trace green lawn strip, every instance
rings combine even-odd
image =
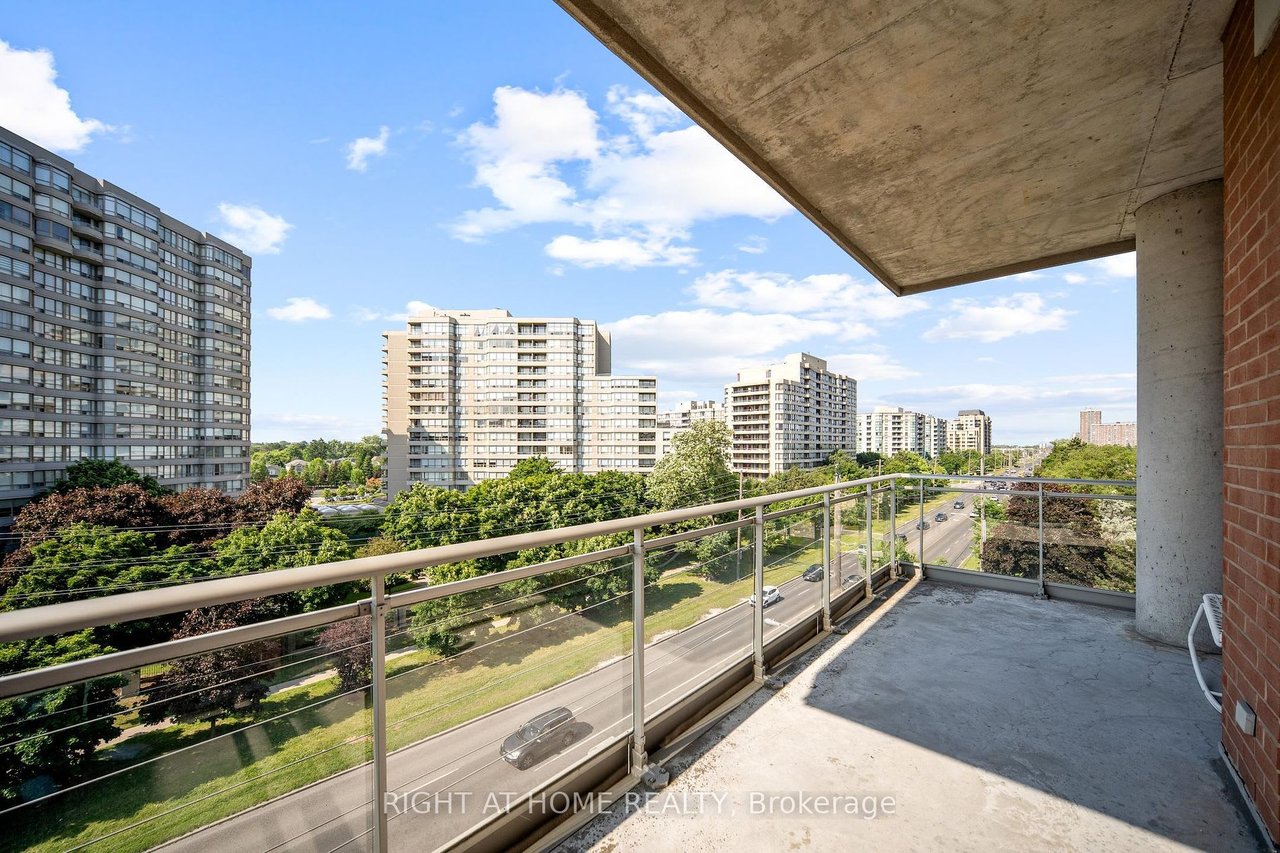
[[[218,740],[210,740],[207,724],[176,724],[132,736],[126,743],[155,755],[190,746],[188,752],[135,768],[58,797],[43,806],[33,806],[8,839],[15,848],[42,851],[61,850],[118,832],[106,845],[113,851],[143,850],[368,760],[370,717],[361,694],[331,698],[337,683],[333,677],[271,695],[262,703],[256,719],[288,714],[282,719],[240,730]],[[501,642],[437,663],[432,652],[417,652],[397,658],[388,668],[388,744],[397,749],[550,688],[630,651],[630,625],[614,614],[611,626],[574,613],[519,635],[518,645]],[[710,612],[735,605],[751,593],[751,577],[726,584],[685,573],[665,577],[646,596],[649,636],[690,626]],[[821,557],[816,544],[782,558],[766,569],[766,581],[777,585]],[[251,718],[222,722],[221,730],[253,722]]]

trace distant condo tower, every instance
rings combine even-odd
[[[589,473],[610,470],[645,472],[652,469],[657,458],[656,420],[657,380],[652,376],[611,376],[611,340],[593,321],[564,317],[515,318],[506,310],[485,310],[431,311],[408,318],[405,330],[384,332],[384,429],[388,445],[388,491],[391,496],[420,482],[460,490],[486,479],[503,478],[522,459],[545,457],[563,471]]]

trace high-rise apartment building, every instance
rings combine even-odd
[[[760,478],[792,468],[821,467],[834,450],[856,451],[856,380],[828,370],[826,361],[806,353],[796,353],[786,357],[782,363],[744,369],[738,372],[736,381],[725,387],[725,406],[733,441],[730,466],[734,472]]]
[[[1104,445],[1118,445],[1134,447],[1137,442],[1137,429],[1136,422],[1120,422],[1102,423],[1100,409],[1085,409],[1080,412],[1080,428],[1079,437],[1085,444]]]
[[[563,471],[589,473],[610,470],[643,472],[652,468],[657,458],[656,414],[657,384],[655,376],[611,376],[611,341],[593,322],[569,317],[518,318],[499,310],[433,311],[408,318],[406,330],[384,332],[384,429],[387,439],[388,490],[392,495],[419,482],[461,490],[482,480],[505,477],[519,460],[545,456]]]
[[[148,202],[75,168],[72,163],[0,128],[0,411],[0,526],[9,523],[16,508],[54,483],[69,464],[84,459],[119,460],[173,488],[210,487],[234,493],[247,485],[250,419],[249,370],[250,258],[234,246],[173,219]]]
[[[1101,410],[1089,408],[1080,411],[1079,416],[1079,429],[1077,434],[1081,441],[1089,444],[1091,431],[1093,426],[1101,423]]]
[[[692,424],[700,421],[709,420],[727,423],[726,409],[722,402],[714,401],[695,401],[681,402],[674,410],[659,412],[657,416],[657,424],[659,443],[659,455],[664,456],[672,452],[674,435],[690,428]]]
[[[974,451],[984,456],[991,453],[992,445],[992,420],[981,409],[960,410],[957,417],[946,423],[946,449],[958,452]]]
[[[911,452],[933,459],[946,448],[947,421],[929,414],[912,411],[899,407],[876,406],[872,412],[858,415],[858,452],[873,452],[888,456],[901,452]]]

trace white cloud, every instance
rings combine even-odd
[[[737,251],[749,254],[757,255],[765,253],[768,248],[768,242],[766,238],[759,236],[753,235],[745,238],[743,242],[736,247]]]
[[[558,88],[550,94],[503,86],[495,91],[493,120],[472,124],[458,139],[475,165],[475,185],[489,190],[497,205],[465,212],[450,228],[455,238],[475,241],[501,231],[531,224],[562,224],[588,229],[591,235],[564,234],[549,242],[546,250],[555,257],[583,265],[633,267],[692,263],[697,251],[689,244],[691,226],[700,221],[743,214],[771,221],[793,210],[783,199],[699,127],[691,125],[668,101],[652,93],[635,93],[615,85],[605,98],[608,112],[626,126],[628,132],[610,133],[582,93]]]
[[[1106,374],[1079,374],[1039,378],[1033,383],[973,383],[910,389],[900,393],[911,400],[962,403],[967,400],[982,408],[982,403],[993,404],[1024,403],[1035,404],[1059,401],[1079,401],[1081,406],[1088,405],[1091,399],[1099,404],[1124,402],[1135,397],[1136,373],[1110,373]]]
[[[657,374],[667,378],[723,382],[732,379],[739,368],[770,359],[771,354],[812,338],[836,333],[841,329],[838,323],[799,317],[783,313],[755,314],[741,312],[721,313],[706,309],[671,311],[653,315],[634,315],[604,325],[614,336],[613,360],[627,371]]]
[[[1101,270],[1109,276],[1124,278],[1136,278],[1136,254],[1131,252],[1123,254],[1111,256],[1088,262],[1093,266]]]
[[[947,315],[922,336],[926,341],[969,340],[990,343],[1016,336],[1064,329],[1067,325],[1067,318],[1074,313],[1065,309],[1048,307],[1043,297],[1033,293],[1018,293],[998,298],[985,305],[973,299],[955,299],[948,304]]]
[[[259,207],[251,205],[237,205],[223,202],[218,208],[223,227],[222,236],[229,242],[254,255],[277,254],[293,226],[282,217],[269,214]]]
[[[390,128],[384,125],[380,127],[378,135],[374,137],[359,137],[346,146],[347,163],[346,168],[354,171],[365,172],[368,167],[368,160],[374,157],[382,157],[387,153]]]
[[[311,320],[323,320],[331,318],[332,314],[328,308],[309,297],[294,297],[286,299],[286,305],[268,308],[266,313],[272,318],[288,322],[303,322]]]
[[[851,320],[892,321],[927,308],[929,304],[923,297],[897,297],[878,284],[859,281],[846,274],[816,274],[797,279],[780,273],[761,273],[729,269],[703,275],[689,289],[699,305],[755,311],[784,311],[846,318]]]
[[[981,408],[992,416],[997,443],[1034,441],[1069,437],[1077,428],[1079,410],[1087,406],[1105,407],[1107,420],[1133,420],[1136,403],[1136,374],[1129,372],[1079,374],[1029,378],[1008,383],[975,383],[901,389],[894,392],[894,404],[942,415],[965,408]]]
[[[607,91],[606,102],[610,111],[624,120],[636,134],[642,137],[650,136],[660,129],[684,123],[684,117],[677,107],[661,95],[650,92],[632,92],[624,85],[614,85]]]
[[[89,143],[95,134],[114,131],[113,127],[96,119],[80,117],[72,108],[68,91],[57,85],[53,54],[47,50],[19,50],[0,39],[0,124],[48,149],[64,152],[77,152]]]
[[[546,246],[548,256],[585,267],[610,266],[625,269],[654,266],[687,266],[696,262],[696,250],[690,246],[673,244],[670,238],[656,236],[583,239],[573,235],[559,235]]]
[[[826,360],[831,370],[850,376],[859,381],[889,381],[906,379],[921,375],[918,371],[904,365],[892,358],[886,348],[877,346],[858,353],[844,353],[828,356]]]
[[[401,311],[385,312],[374,311],[364,308],[358,308],[355,317],[358,322],[370,322],[381,320],[398,324],[407,323],[410,317],[429,314],[435,310],[434,306],[420,300],[410,300]]]
[[[1067,273],[1063,275],[1063,280],[1069,284],[1077,285],[1085,283],[1089,280],[1086,276],[1076,273]]]

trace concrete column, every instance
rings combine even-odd
[[[1138,328],[1137,422],[1138,446],[1136,628],[1145,637],[1172,644],[1185,643],[1187,628],[1203,594],[1222,590],[1223,388],[1223,216],[1221,181],[1211,181],[1168,193],[1141,206],[1136,213]]]

